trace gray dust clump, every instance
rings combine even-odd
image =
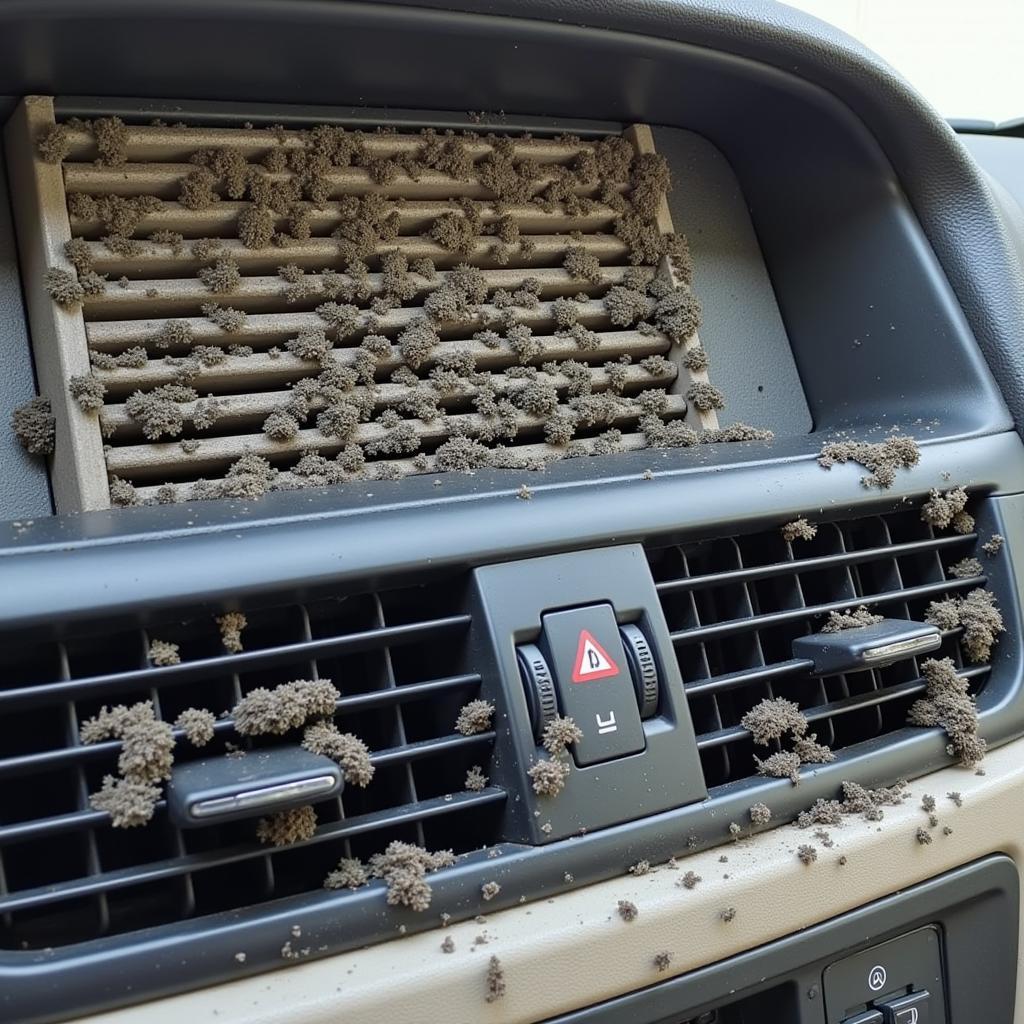
[[[796,824],[799,828],[804,829],[820,825],[840,825],[845,816],[860,815],[870,822],[882,820],[884,806],[899,806],[907,797],[906,782],[901,781],[891,787],[868,789],[856,783],[843,781],[842,786],[842,798],[838,800],[819,799],[807,810],[798,815]]]
[[[443,953],[449,954],[455,952],[456,947],[453,939],[451,936],[447,936],[441,943],[441,949]]]
[[[70,154],[71,146],[68,127],[63,124],[58,124],[49,128],[36,140],[36,151],[40,159],[47,163],[54,164],[60,164]]]
[[[989,540],[982,545],[982,549],[988,556],[993,557],[997,555],[1001,550],[1005,542],[1003,535],[996,533]]]
[[[743,716],[740,724],[751,733],[755,743],[765,745],[772,741],[781,739],[788,734],[801,735],[806,733],[808,726],[806,718],[795,703],[784,698],[766,699],[760,702]]]
[[[116,507],[128,507],[140,504],[139,498],[135,487],[129,482],[123,480],[116,476],[112,476],[109,481],[109,489],[111,504]]]
[[[755,762],[758,773],[769,777],[788,778],[794,785],[798,785],[800,780],[799,770],[802,762],[799,756],[795,753],[784,751],[773,754],[763,760],[755,756]]]
[[[375,772],[368,748],[364,742],[351,733],[341,733],[332,721],[322,721],[307,726],[304,732],[302,746],[308,751],[326,756],[337,762],[343,769],[345,781],[349,784],[364,788],[371,782]]]
[[[676,885],[689,890],[694,889],[698,883],[703,879],[690,869],[677,881]]]
[[[729,906],[720,911],[719,917],[722,922],[727,924],[732,922],[735,919],[737,912],[735,907]]]
[[[641,859],[628,868],[628,872],[635,877],[639,877],[648,874],[650,871],[650,862],[645,859]]]
[[[797,857],[804,865],[808,866],[817,860],[817,851],[814,846],[807,844],[801,844],[797,850]]]
[[[95,810],[109,813],[114,828],[128,828],[146,825],[152,818],[156,804],[160,797],[160,787],[140,780],[119,778],[107,774],[103,779],[101,789],[90,796],[90,806]]]
[[[169,320],[164,322],[154,339],[154,344],[157,349],[166,349],[172,347],[186,347],[191,346],[194,338],[192,327],[186,320]]]
[[[187,708],[180,713],[174,724],[175,728],[180,729],[184,732],[187,740],[195,747],[203,747],[213,739],[215,732],[215,716],[207,709]]]
[[[672,962],[673,954],[668,951],[661,951],[654,956],[654,965],[660,974],[668,970]]]
[[[369,861],[368,868],[370,877],[383,879],[387,886],[387,904],[392,905],[402,905],[416,911],[424,911],[429,907],[433,892],[425,877],[427,873],[453,864],[455,859],[452,851],[446,850],[433,853],[415,845],[396,840],[390,843],[383,854],[373,854]]]
[[[494,712],[494,703],[480,698],[467,703],[460,710],[455,723],[455,731],[465,736],[477,734],[491,730]]]
[[[877,443],[846,441],[828,443],[821,450],[817,461],[823,468],[830,469],[836,464],[844,464],[851,461],[862,466],[870,472],[862,480],[864,486],[886,489],[894,483],[897,469],[909,469],[918,464],[920,454],[916,441],[908,436],[895,435]]]
[[[553,758],[563,755],[568,747],[583,739],[583,733],[571,717],[556,716],[545,727],[542,738],[542,745]]]
[[[955,531],[962,534],[971,533],[975,523],[973,516],[965,511],[969,497],[963,487],[957,487],[942,493],[934,488],[921,509],[921,520],[937,529],[944,529],[952,526]]]
[[[286,441],[296,436],[300,428],[299,422],[292,414],[285,410],[279,409],[270,413],[265,420],[262,428],[264,433],[273,440]]]
[[[125,163],[127,159],[128,129],[122,120],[116,116],[96,118],[91,124],[91,129],[98,151],[97,164],[108,166],[117,166]]]
[[[617,912],[622,919],[627,922],[632,922],[638,917],[639,913],[638,909],[634,903],[628,900],[619,900],[617,903]]]
[[[946,631],[962,627],[961,645],[970,662],[978,664],[990,661],[993,646],[998,642],[998,635],[1006,630],[1004,621],[993,594],[978,587],[963,597],[954,597],[930,603],[924,617],[926,622]]]
[[[278,847],[289,845],[307,840],[315,834],[317,823],[316,812],[312,806],[308,805],[279,812],[268,817],[260,819],[257,825],[256,836],[260,842]]]
[[[963,807],[963,797],[959,791],[951,791],[946,794],[948,799],[958,808]]]
[[[978,559],[971,557],[967,557],[956,563],[949,566],[947,572],[949,577],[956,579],[966,579],[982,575],[984,570],[981,563]]]
[[[329,889],[340,889],[345,888],[354,890],[367,884],[369,877],[366,868],[358,858],[341,858],[336,867],[325,877],[323,887]]]
[[[841,612],[830,612],[825,623],[821,628],[820,633],[835,633],[847,630],[869,626],[883,621],[884,617],[873,613],[865,606],[861,605],[855,609]]]
[[[486,978],[486,987],[487,991],[486,1002],[492,1003],[504,997],[506,993],[506,982],[502,965],[497,956],[493,955],[490,958]]]
[[[687,390],[686,397],[691,404],[700,411],[707,412],[713,410],[722,410],[725,406],[724,396],[720,389],[705,381],[693,381]]]
[[[242,612],[233,611],[216,618],[223,645],[228,652],[239,653],[243,650],[241,635],[247,624],[246,616]]]
[[[96,378],[90,375],[74,375],[69,378],[68,387],[70,395],[76,400],[83,411],[95,411],[103,407],[106,390],[104,384]]]
[[[80,306],[85,296],[85,292],[76,275],[70,271],[55,267],[47,270],[44,276],[44,286],[55,303],[67,311],[72,311]]]
[[[226,333],[236,333],[244,326],[246,319],[245,312],[228,307],[223,307],[216,303],[205,303],[200,306],[203,315],[215,325]]]
[[[947,747],[948,754],[958,756],[962,765],[969,768],[974,767],[983,759],[987,744],[978,734],[978,716],[976,704],[969,692],[969,681],[958,675],[955,664],[950,658],[924,660],[921,664],[921,671],[927,685],[926,696],[916,701],[910,708],[907,721],[912,725],[926,727],[942,727],[950,741]]]
[[[927,845],[933,843],[933,838],[930,832],[925,827],[918,827],[915,833],[915,837],[918,843],[922,845]]]
[[[756,803],[749,808],[749,814],[752,824],[760,826],[769,823],[772,818],[772,811],[763,803]]]
[[[150,662],[154,665],[163,667],[180,664],[181,660],[179,650],[179,645],[158,639],[153,639],[150,644],[148,654]]]
[[[206,288],[210,291],[217,294],[226,294],[235,291],[241,283],[241,277],[237,262],[230,257],[222,257],[215,262],[213,266],[200,269],[198,276]]]
[[[481,888],[481,896],[485,901],[489,901],[499,894],[501,890],[501,886],[497,882],[489,881],[484,884]]]
[[[922,795],[921,805],[922,809],[928,813],[934,812],[936,805],[935,797],[929,794]]]
[[[547,797],[555,797],[563,790],[570,771],[570,766],[561,760],[549,759],[541,759],[530,768],[527,773],[531,780],[534,791],[537,795]]]
[[[801,517],[781,526],[780,533],[784,540],[791,543],[797,540],[813,540],[817,533],[818,526]]]
[[[11,416],[11,428],[20,443],[27,453],[46,455],[53,453],[55,444],[55,419],[52,413],[49,399],[41,396],[36,396],[14,409]]]
[[[268,735],[282,735],[305,724],[309,719],[330,717],[334,714],[336,702],[341,696],[329,680],[299,680],[279,685],[272,690],[262,687],[252,690],[237,703],[232,712],[235,730],[241,735],[249,736]]]
[[[475,765],[467,770],[464,786],[466,790],[472,792],[479,792],[486,788],[489,780],[479,765]]]

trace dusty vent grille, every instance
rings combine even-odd
[[[477,764],[487,772],[494,733],[464,736],[453,731],[459,707],[477,696],[480,678],[463,664],[470,617],[463,612],[462,584],[455,582],[248,611],[243,654],[227,655],[211,616],[120,631],[87,627],[59,641],[0,641],[0,949],[53,947],[314,891],[341,856],[368,857],[394,839],[463,852],[494,843],[504,792],[491,786],[475,793],[464,790],[466,771]],[[174,828],[162,803],[145,828],[117,829],[87,801],[107,773],[116,773],[118,741],[81,746],[78,726],[105,704],[151,700],[166,722],[191,705],[225,713],[252,688],[317,677],[331,679],[342,693],[335,718],[340,729],[360,736],[370,747],[377,774],[366,790],[349,786],[340,797],[316,804],[319,826],[314,838],[282,849],[256,842],[253,819],[189,831]],[[225,752],[227,742],[241,743],[228,720],[220,720],[212,743],[200,752],[178,737],[176,761]],[[181,645],[181,665],[151,668],[145,655],[153,637]]]
[[[820,740],[835,751],[904,728],[909,705],[925,690],[916,658],[881,670],[813,679],[792,657],[792,639],[820,629],[827,614],[864,604],[884,616],[922,621],[929,602],[985,585],[987,577],[949,578],[947,568],[971,553],[977,535],[937,535],[916,510],[821,525],[814,540],[785,542],[778,530],[651,551],[649,558],[682,672],[707,783],[710,789],[754,774],[754,755],[767,756],[739,723],[744,714],[763,698],[781,696],[798,702]],[[951,656],[976,693],[986,682],[989,665],[965,665],[958,641],[960,629],[945,633],[942,647],[933,657]]]
[[[268,480],[223,478],[247,452],[268,459],[279,474],[268,482],[277,489],[463,468],[435,455],[443,442],[464,434],[501,453],[470,457],[510,468],[530,467],[554,458],[643,448],[651,437],[639,427],[645,408],[631,401],[647,388],[668,393],[657,417],[716,428],[714,407],[688,411],[685,396],[691,383],[709,384],[705,365],[693,326],[673,343],[659,324],[610,316],[603,300],[611,287],[660,275],[670,287],[688,288],[684,261],[655,256],[614,234],[623,205],[637,194],[629,179],[571,178],[569,201],[539,197],[545,188],[596,152],[594,140],[513,137],[510,148],[516,167],[536,160],[535,198],[506,202],[473,171],[381,169],[390,159],[416,159],[424,137],[390,132],[360,134],[361,166],[333,166],[315,177],[285,164],[311,144],[303,131],[132,125],[112,135],[118,158],[96,143],[102,133],[73,124],[62,138],[63,163],[47,163],[35,150],[54,128],[52,102],[32,97],[7,130],[12,177],[21,196],[19,230],[42,391],[56,407],[58,435],[53,481],[60,511],[215,496],[247,496]],[[265,434],[267,416],[290,409],[296,383],[310,384],[325,366],[357,371],[360,380],[343,398],[365,417],[356,425],[318,418],[332,400],[310,392],[307,410]],[[360,221],[344,204],[368,193],[382,199],[381,214],[397,216],[398,230],[359,250],[370,272],[356,277],[335,233]],[[98,274],[77,310],[56,308],[40,284],[48,268],[72,270],[64,248],[70,238],[85,242],[74,262]],[[148,437],[127,399],[178,382],[195,390],[174,395],[178,428]],[[487,298],[441,318],[425,305],[465,262],[481,270]],[[399,300],[382,272],[382,258],[397,248],[410,260],[432,260],[437,274],[411,272]],[[67,395],[67,380],[91,372],[107,391],[101,411],[82,411]],[[465,224],[468,209],[480,222],[462,250],[425,236],[443,215]],[[441,338],[420,362],[402,346],[403,331],[427,317]],[[95,208],[114,197],[142,197],[152,204],[120,228]],[[304,332],[325,332],[334,349],[321,361],[288,348]],[[264,188],[300,184],[291,200],[255,201],[245,175],[255,174]],[[357,322],[343,328],[315,311],[331,301],[358,307]],[[213,195],[183,205],[183,182],[208,173]],[[497,145],[480,136],[457,143],[478,168]],[[663,192],[650,222],[658,239],[675,237]],[[635,153],[654,155],[653,133],[643,125],[624,132]],[[241,276],[213,286],[201,279],[225,257]],[[574,430],[547,435],[552,393]],[[599,268],[569,272],[562,267],[569,248],[596,259]],[[228,332],[203,307],[213,303],[245,316]],[[240,226],[256,211],[267,214],[266,237],[256,240]],[[589,391],[615,400],[583,412],[568,407]],[[540,404],[521,395],[532,379],[548,390]],[[182,379],[183,361],[197,348],[205,353]],[[295,463],[311,451],[330,461],[326,464]],[[455,378],[433,380],[431,373],[454,366]],[[198,156],[217,168],[216,174],[192,161]],[[473,337],[486,329],[498,332],[485,341]]]

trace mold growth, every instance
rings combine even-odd
[[[991,660],[992,647],[998,642],[999,634],[1005,631],[1005,625],[994,596],[991,592],[978,588],[961,597],[955,596],[944,600],[931,602],[927,608],[924,617],[926,622],[944,631],[963,630],[960,640],[961,646],[969,661],[976,663],[985,663]]]
[[[818,531],[818,526],[801,517],[782,526],[780,532],[783,539],[790,543],[800,540],[810,541],[814,539]]]
[[[55,419],[52,413],[49,399],[40,396],[36,396],[14,409],[11,416],[11,427],[18,441],[29,454],[48,455],[53,453],[55,445]]]
[[[638,909],[634,903],[628,900],[619,900],[617,903],[617,913],[623,921],[629,923],[635,920],[639,915]]]
[[[571,717],[556,716],[545,727],[542,738],[542,745],[552,757],[559,757],[565,755],[568,747],[583,739],[583,733]]]
[[[317,817],[314,807],[307,805],[275,813],[258,821],[256,831],[256,837],[260,842],[277,847],[286,846],[309,839],[316,833]]]
[[[538,796],[547,797],[555,797],[563,790],[570,771],[570,766],[563,761],[552,759],[540,759],[528,769],[527,774],[531,780],[533,790]]]
[[[486,978],[486,1002],[492,1003],[502,998],[506,995],[507,986],[505,978],[504,970],[499,959],[496,955],[492,955],[489,960]]]
[[[994,557],[999,554],[1005,542],[1003,535],[997,533],[991,536],[989,540],[982,544],[982,549],[987,556]]]
[[[216,719],[212,712],[205,709],[188,708],[181,712],[175,722],[174,727],[183,731],[188,742],[197,747],[202,747],[209,743],[214,737]]]
[[[165,667],[179,664],[181,662],[179,645],[158,639],[153,639],[150,644],[148,652],[149,661],[155,666]]]
[[[899,806],[907,797],[907,782],[901,781],[891,787],[868,789],[856,783],[843,781],[841,785],[842,798],[838,799],[819,799],[807,810],[799,814],[795,823],[798,828],[805,829],[821,825],[839,826],[845,817],[858,814],[868,821],[882,820],[884,806]]]
[[[239,653],[243,652],[242,631],[247,627],[247,618],[242,612],[232,611],[215,619],[219,629],[223,645],[228,652]]]
[[[957,487],[942,493],[933,489],[921,510],[921,520],[937,529],[944,529],[952,527],[956,533],[967,534],[973,531],[975,523],[974,517],[965,511],[969,496],[963,487]]]
[[[392,905],[402,905],[421,912],[429,908],[432,897],[432,890],[425,876],[429,873],[454,864],[456,859],[450,849],[432,853],[421,847],[397,840],[390,843],[384,853],[374,854],[369,860],[367,869],[369,877],[381,879],[387,884],[387,904]]]
[[[235,730],[242,736],[282,735],[305,724],[309,719],[332,717],[340,694],[329,680],[300,680],[279,685],[272,690],[260,687],[251,691],[237,703],[232,712]]]
[[[949,567],[947,571],[948,576],[955,579],[966,579],[982,575],[984,571],[980,561],[972,557],[967,557]]]
[[[758,773],[770,777],[787,778],[795,785],[799,784],[801,764],[826,763],[833,761],[835,756],[828,746],[817,742],[816,734],[807,735],[809,726],[806,718],[795,703],[784,698],[765,698],[743,716],[740,725],[750,732],[755,744],[762,746],[784,741],[791,742],[792,750],[781,749],[762,760],[755,755],[755,763]]]
[[[820,633],[834,633],[874,625],[883,621],[885,617],[872,613],[865,605],[860,605],[856,609],[839,612],[830,612],[825,623],[821,628]]]
[[[983,759],[987,744],[978,734],[978,714],[975,702],[969,691],[969,681],[958,674],[954,662],[949,658],[924,660],[921,664],[921,671],[927,685],[926,696],[918,700],[911,706],[907,720],[910,725],[944,728],[949,740],[947,751],[951,756],[957,756],[964,767],[973,768]]]
[[[463,706],[458,715],[454,726],[455,731],[465,736],[473,735],[485,732],[491,729],[494,712],[494,706],[492,702],[481,699],[476,699]]]
[[[367,869],[359,859],[343,857],[332,871],[325,877],[323,887],[329,889],[341,889],[345,888],[355,890],[367,884],[369,880],[369,875]]]

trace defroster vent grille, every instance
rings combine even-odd
[[[469,624],[459,582],[281,605],[248,612],[242,654],[226,654],[213,613],[182,621],[169,616],[140,628],[116,630],[89,623],[60,638],[30,643],[0,641],[0,949],[54,947],[315,891],[342,855],[365,858],[395,839],[459,853],[493,843],[505,792],[495,788],[465,791],[466,771],[473,765],[489,766],[493,732],[464,737],[453,730],[460,707],[478,695],[480,678],[463,664]],[[151,700],[165,722],[192,705],[223,715],[247,692],[298,678],[330,678],[342,694],[334,717],[340,729],[360,736],[370,748],[377,774],[368,788],[347,787],[341,796],[316,804],[319,826],[313,838],[281,849],[259,844],[252,819],[191,830],[176,829],[161,801],[151,822],[143,828],[113,829],[107,814],[91,809],[88,798],[116,768],[119,741],[81,745],[79,725],[106,704]],[[199,753],[179,736],[175,761],[225,752],[241,742],[227,717],[217,722],[215,739]],[[154,637],[180,645],[181,665],[151,668],[146,651]]]
[[[783,697],[798,702],[819,739],[836,751],[904,728],[909,707],[925,690],[917,658],[886,668],[821,678],[809,677],[805,664],[792,657],[792,640],[821,628],[829,611],[842,611],[862,604],[887,617],[923,621],[928,603],[985,585],[985,575],[951,579],[947,568],[972,552],[977,534],[938,535],[915,510],[820,525],[814,540],[786,542],[777,530],[653,550],[649,558],[682,672],[707,784],[710,789],[753,775],[755,754],[765,758],[765,747],[756,747],[740,722],[745,713],[764,698]],[[945,632],[942,647],[931,657],[951,657],[977,693],[984,686],[990,666],[963,663],[958,630]]]

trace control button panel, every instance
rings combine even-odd
[[[927,926],[841,959],[825,968],[823,982],[828,1024],[947,1024],[943,993],[942,962],[939,930],[933,926]]]
[[[646,745],[634,683],[614,613],[610,605],[604,604],[543,615],[542,645],[546,648],[562,713],[573,718],[584,737],[573,745],[572,754],[578,766],[585,767],[642,751]]]

